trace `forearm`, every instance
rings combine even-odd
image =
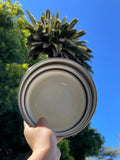
[[[30,160],[59,160],[57,159],[56,159],[56,155],[53,151],[52,153],[51,150],[42,150],[40,151],[36,151],[32,153],[32,155],[27,159]]]

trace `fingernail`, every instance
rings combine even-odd
[[[48,121],[43,117],[42,117],[38,120],[43,123],[48,123]]]
[[[48,121],[43,117],[41,117],[37,123],[36,126],[41,125],[45,125],[45,127],[48,123]]]

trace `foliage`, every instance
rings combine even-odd
[[[13,27],[14,24],[14,27],[17,27],[17,29],[21,29],[22,33],[26,36],[30,35],[29,34],[29,32],[24,29],[24,26],[28,24],[28,22],[26,21],[24,13],[22,9],[21,8],[21,4],[18,4],[20,3],[16,1],[15,4],[12,4],[11,0],[5,0],[4,4],[1,0],[0,1],[0,26],[4,27],[2,26],[4,26],[6,30],[7,28],[9,29]],[[24,38],[23,40],[25,40]]]
[[[11,62],[21,63],[25,62],[25,61],[28,51],[27,52],[26,41],[28,39],[24,38],[29,35],[29,32],[25,30],[24,31],[24,26],[27,25],[27,22],[24,17],[24,14],[21,8],[20,7],[19,3],[13,4],[12,4],[10,0],[8,2],[8,0],[3,3],[0,0],[0,52],[0,60],[5,63],[13,63]]]
[[[28,50],[26,44],[27,37],[30,33],[28,31],[24,30],[24,26],[28,24],[24,17],[24,14],[21,8],[21,5],[17,2],[13,5],[10,0],[3,1],[5,2],[0,1],[0,151],[1,149],[0,155],[0,159],[16,159],[17,156],[18,158],[18,152],[23,154],[24,153],[29,150],[29,149],[24,139],[23,134],[23,123],[20,115],[19,112],[17,104],[17,92],[20,80],[25,72],[28,68],[28,64],[26,64],[26,60],[28,55]]]
[[[70,153],[75,159],[76,160],[83,160],[86,158],[84,157],[93,156],[98,156],[99,154],[99,150],[104,142],[104,137],[102,137],[100,133],[98,133],[96,129],[93,129],[89,127],[91,126],[87,126],[83,131],[72,137],[68,138],[70,147],[71,149]]]
[[[17,89],[21,78],[25,72],[28,68],[27,64],[25,64],[25,60],[27,56],[28,52],[26,44],[26,39],[25,37],[29,34],[23,28],[27,23],[27,22],[24,18],[24,14],[21,8],[20,7],[19,3],[15,4],[12,4],[10,0],[3,2],[1,0],[0,3],[0,51],[0,99],[0,103],[1,109],[0,114],[7,111],[8,110],[14,110],[12,109],[17,107],[15,107],[17,103],[16,104]],[[11,102],[12,99],[12,104]]]
[[[106,147],[102,146],[99,150],[99,155],[95,157],[89,157],[84,160],[113,160],[117,157],[120,156],[120,148],[119,147],[115,149],[111,147]]]
[[[17,91],[19,84],[20,80],[27,69],[28,68],[27,64],[19,64],[15,63],[7,64],[1,62],[0,65],[0,115],[1,115],[7,111],[16,111],[18,110],[17,103]]]
[[[120,156],[120,148],[115,149],[111,147],[101,147],[99,151],[99,154],[97,159],[100,160],[114,160],[114,158],[117,158],[115,157]]]
[[[75,135],[71,137],[67,138],[67,140],[62,141],[58,146],[60,149],[62,154],[61,159],[62,160],[63,160],[67,159],[66,156],[67,154],[65,153],[69,153],[69,155],[70,155],[76,160],[85,160],[86,157],[91,156],[99,156],[101,148],[104,143],[104,137],[101,136],[96,129],[92,129],[89,124],[89,126],[88,126],[81,132],[76,135]],[[69,157],[68,156],[68,160],[70,160],[71,157]]]
[[[87,69],[88,71],[93,72],[91,66],[86,62],[90,61],[93,56],[90,53],[93,51],[90,49],[85,45],[86,41],[80,40],[78,39],[86,33],[84,30],[76,31],[78,30],[74,29],[75,25],[78,23],[78,19],[76,18],[71,21],[72,22],[67,23],[66,21],[67,17],[64,17],[62,21],[60,21],[59,16],[59,12],[56,13],[55,17],[53,13],[52,16],[50,12],[47,8],[46,13],[43,12],[41,18],[40,16],[40,21],[36,20],[31,13],[27,10],[27,12],[31,20],[32,24],[27,25],[26,27],[30,32],[31,33],[28,39],[27,43],[30,48],[29,57],[30,58],[28,59],[33,58],[34,60],[38,58],[40,54],[47,54],[49,58],[53,57],[57,57],[68,58],[73,60],[77,62]]]
[[[66,139],[62,140],[58,145],[58,146],[61,152],[61,156],[60,160],[76,160],[71,156],[70,155],[70,150],[68,142]]]
[[[18,160],[22,159],[24,160],[25,156],[27,160],[27,158],[30,154],[31,152],[24,138],[23,133],[23,122],[19,113],[20,112],[12,111],[6,111],[8,112],[4,112],[0,117],[0,150],[1,150],[0,155],[0,160],[13,160],[11,159]],[[16,107],[17,109],[17,106]]]
[[[48,59],[48,56],[43,54],[41,54],[38,58],[38,59],[30,61],[28,61],[29,66],[31,66],[35,64],[40,61],[47,59]]]

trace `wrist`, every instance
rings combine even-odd
[[[56,156],[54,152],[52,151],[50,150],[52,149],[47,148],[49,149],[40,149],[34,150],[32,154],[28,159],[29,160],[56,160]]]

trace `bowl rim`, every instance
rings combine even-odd
[[[83,81],[85,78],[87,84],[89,89],[91,93],[90,97],[92,105],[91,110],[89,107],[90,112],[87,119],[85,121],[84,119],[84,124],[80,126],[80,121],[78,125],[74,126],[72,130],[70,130],[63,132],[55,132],[56,136],[59,137],[68,137],[73,135],[81,131],[88,125],[94,114],[96,109],[97,103],[97,91],[93,80],[91,75],[86,69],[76,62],[72,60],[63,58],[50,58],[38,62],[29,68],[23,76],[19,85],[18,90],[18,106],[23,119],[29,124],[30,120],[29,122],[28,118],[23,111],[23,107],[25,107],[26,106],[22,106],[21,101],[21,97],[22,87],[24,87],[24,83],[27,78],[38,69],[43,68],[46,66],[50,67],[49,68],[54,65],[54,66],[59,64],[62,67],[63,64],[68,67],[74,69],[79,75],[80,73],[81,79],[83,76]]]

